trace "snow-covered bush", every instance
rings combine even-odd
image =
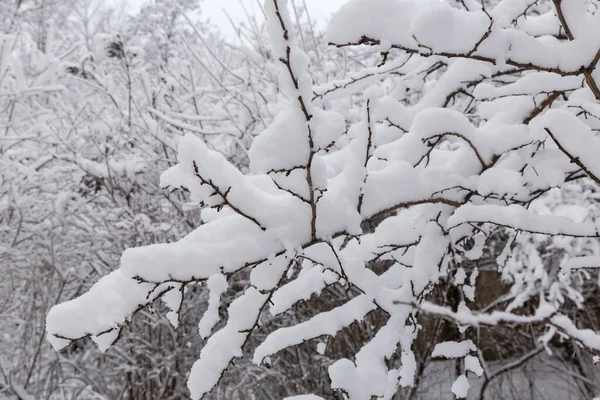
[[[159,174],[176,162],[176,139],[184,129],[203,134],[208,145],[224,153],[235,165],[246,166],[249,143],[262,127],[253,119],[263,105],[248,102],[257,89],[235,87],[223,77],[214,80],[204,67],[192,63],[194,55],[205,50],[198,35],[186,31],[185,44],[171,39],[167,60],[175,64],[166,73],[163,65],[146,55],[140,45],[149,41],[147,31],[130,32],[141,25],[134,19],[115,29],[110,7],[96,1],[51,2],[33,0],[0,5],[0,33],[6,29],[9,35],[0,34],[0,305],[1,326],[0,357],[0,397],[11,392],[43,399],[51,395],[117,398],[121,395],[180,398],[185,394],[185,372],[195,356],[186,345],[198,346],[197,321],[189,323],[184,310],[180,329],[176,331],[164,318],[163,307],[143,311],[132,328],[109,355],[99,354],[90,343],[81,343],[57,356],[45,340],[45,316],[52,305],[78,296],[100,277],[114,269],[124,248],[175,241],[200,223],[199,212],[186,209],[185,194],[164,192],[159,185]],[[211,72],[221,76],[225,68],[239,67],[247,58],[230,50],[221,60],[210,59]],[[138,17],[155,21],[165,17],[159,3]],[[169,12],[168,18],[177,17],[178,28],[189,23],[179,14]],[[168,41],[159,30],[150,37]],[[256,85],[263,89],[274,86],[274,81]],[[215,38],[214,48],[223,47]],[[192,293],[199,297],[205,295],[198,290]]]
[[[278,315],[336,285],[354,294],[340,304],[294,325],[273,330],[254,350],[253,362],[269,366],[271,357],[284,349],[339,332],[375,311],[386,315],[386,321],[352,358],[339,358],[328,367],[331,388],[351,399],[391,398],[402,387],[412,387],[422,372],[413,347],[421,331],[424,313],[456,324],[456,340],[436,342],[429,356],[458,359],[458,374],[450,390],[459,398],[467,397],[470,375],[482,376],[486,383],[501,371],[489,371],[478,348],[480,328],[534,326],[536,352],[551,350],[558,339],[567,339],[589,354],[600,354],[600,335],[577,319],[573,311],[585,307],[593,270],[599,266],[597,209],[591,196],[600,180],[600,141],[594,134],[600,127],[600,73],[595,69],[600,57],[600,13],[595,0],[505,0],[496,2],[419,0],[351,0],[335,14],[328,29],[328,41],[336,47],[371,46],[381,53],[380,64],[343,78],[314,87],[306,54],[299,47],[285,0],[265,0],[272,56],[278,64],[281,89],[288,101],[249,148],[249,174],[245,174],[191,132],[179,140],[178,163],[162,174],[161,185],[168,190],[189,190],[191,201],[203,206],[203,224],[177,242],[128,249],[122,255],[120,268],[100,279],[85,295],[54,307],[47,316],[48,339],[57,350],[88,336],[104,351],[111,346],[134,315],[160,298],[171,311],[167,317],[176,326],[188,291],[200,283],[210,292],[198,334],[207,339],[187,381],[192,398],[199,399],[212,390],[268,314]],[[476,301],[479,260],[494,258],[499,283],[510,287],[483,306]],[[220,324],[221,296],[246,270],[251,272],[243,292],[228,305],[226,322]],[[363,95],[358,111],[339,108],[347,95]],[[445,285],[457,288],[455,297],[435,296],[435,289]],[[578,201],[574,186],[588,190]],[[316,352],[323,353],[326,346],[315,342]]]

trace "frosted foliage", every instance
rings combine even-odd
[[[568,304],[583,308],[588,286],[598,284],[594,274],[600,264],[600,214],[593,196],[600,181],[600,78],[594,69],[600,58],[600,13],[583,1],[561,1],[556,10],[530,1],[504,0],[491,2],[420,0],[350,0],[332,17],[327,36],[332,49],[368,45],[382,55],[377,64],[314,87],[311,59],[302,50],[285,0],[265,0],[267,25],[283,98],[271,123],[254,141],[249,152],[250,171],[245,175],[192,131],[180,138],[178,163],[162,174],[161,185],[168,190],[186,189],[192,202],[203,207],[204,223],[177,242],[126,249],[119,269],[98,281],[85,295],[53,307],[47,318],[48,338],[56,350],[88,335],[105,351],[133,314],[160,298],[169,306],[174,325],[186,286],[207,281],[208,299],[198,332],[206,341],[187,381],[192,398],[201,399],[213,389],[234,360],[251,350],[254,364],[266,364],[281,351],[314,339],[311,352],[329,356],[330,342],[352,325],[359,325],[375,312],[385,318],[350,358],[333,359],[327,367],[332,389],[353,400],[391,399],[397,392],[418,385],[422,357],[416,350],[424,315],[445,320],[462,339],[434,342],[425,357],[453,359],[460,367],[450,391],[458,398],[467,397],[470,379],[488,379],[478,349],[480,326],[492,329],[525,325],[540,346],[550,344],[552,338],[570,338],[577,347],[600,355],[600,334],[572,318]],[[347,296],[327,310],[314,310],[309,318],[269,331],[252,350],[244,346],[269,315],[294,314],[296,304],[327,296],[329,287],[343,288]],[[478,279],[489,278],[489,271],[495,271],[493,286],[505,290],[484,306],[479,305]],[[226,308],[222,296],[233,283],[244,288]],[[321,394],[300,394],[293,399],[318,399]],[[219,324],[219,308],[227,309],[227,319]],[[457,296],[442,295],[454,288]],[[557,249],[552,258],[545,251]]]

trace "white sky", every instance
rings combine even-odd
[[[219,26],[227,36],[233,35],[233,30],[225,14],[224,9],[234,19],[244,19],[244,12],[240,4],[241,2],[249,11],[254,10],[258,16],[261,14],[258,8],[258,2],[262,3],[265,0],[203,0],[202,7],[205,15],[209,17],[215,25]],[[328,20],[332,13],[336,11],[346,0],[305,0],[305,1],[313,19],[322,23]],[[145,0],[128,0],[128,4],[131,8],[135,9],[145,2]],[[302,6],[302,0],[295,0],[298,7]]]

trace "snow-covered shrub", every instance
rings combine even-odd
[[[187,381],[193,399],[211,392],[267,314],[278,315],[332,286],[346,287],[354,296],[299,323],[274,330],[254,350],[253,362],[270,365],[270,358],[284,349],[339,332],[377,310],[386,316],[386,321],[352,358],[339,358],[328,367],[331,388],[354,400],[392,397],[402,387],[412,387],[421,372],[413,344],[421,332],[420,316],[427,314],[455,323],[457,339],[434,344],[430,356],[458,360],[458,374],[450,389],[459,399],[467,396],[470,375],[483,376],[486,383],[501,371],[488,371],[477,345],[480,328],[535,326],[535,354],[550,349],[557,338],[567,338],[590,354],[600,354],[600,335],[573,317],[573,311],[585,306],[588,283],[600,261],[596,247],[600,235],[594,202],[552,201],[562,195],[572,198],[575,181],[595,188],[600,181],[600,141],[594,134],[600,127],[600,73],[595,69],[600,57],[600,15],[595,1],[566,0],[550,2],[523,0],[442,2],[437,0],[351,0],[334,15],[327,36],[333,47],[372,46],[382,55],[378,66],[314,87],[306,54],[299,48],[285,0],[265,0],[272,56],[278,62],[280,85],[289,102],[254,141],[249,152],[250,173],[245,174],[191,132],[179,140],[178,164],[163,173],[160,183],[169,190],[187,189],[192,201],[203,206],[203,224],[177,242],[126,249],[119,268],[99,280],[85,295],[53,307],[47,318],[48,338],[57,350],[88,336],[104,351],[110,347],[133,316],[160,298],[172,310],[168,319],[176,326],[188,288],[205,284],[210,293],[206,311],[200,322],[199,333],[206,341]],[[477,304],[478,261],[492,258],[499,271],[498,283],[511,286],[481,308]],[[251,281],[227,308],[227,319],[219,330],[221,295],[247,270]],[[363,95],[359,110],[337,110],[345,95]],[[452,297],[433,295],[442,284],[457,289]],[[327,349],[315,342],[316,353]]]

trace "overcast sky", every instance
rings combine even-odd
[[[223,10],[227,10],[227,13],[233,18],[244,19],[244,14],[240,2],[244,4],[247,9],[257,11],[257,15],[259,15],[257,3],[261,3],[265,0],[204,0],[202,4],[206,16],[210,17],[213,23],[221,27],[226,35],[233,35],[233,30]],[[323,22],[329,19],[332,13],[336,11],[346,0],[305,0],[306,3],[314,19]],[[133,8],[139,7],[146,0],[128,0],[129,5]],[[302,6],[302,0],[296,0],[296,6]]]

